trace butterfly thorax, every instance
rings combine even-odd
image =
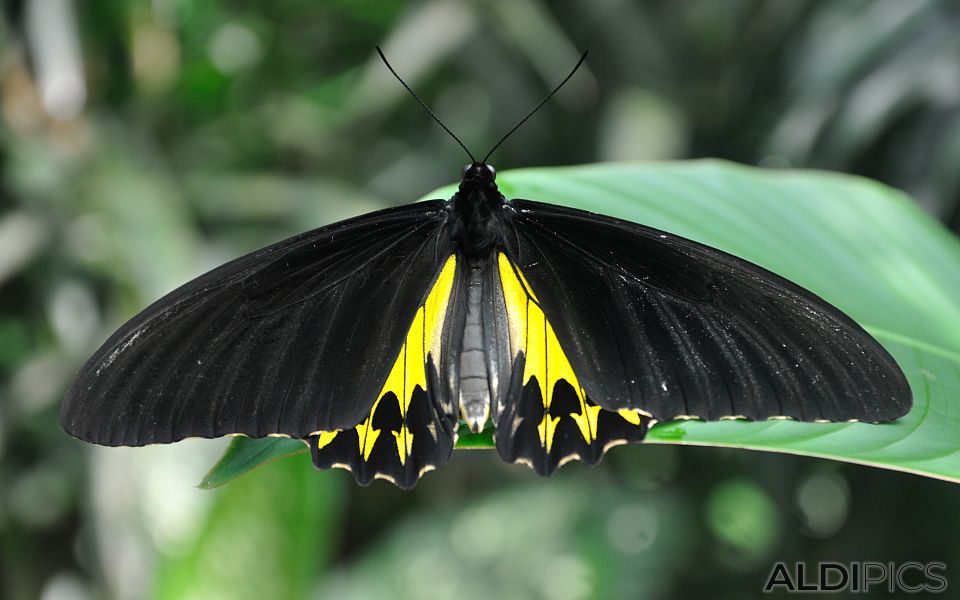
[[[498,215],[505,201],[504,197],[499,191],[495,182],[495,172],[492,166],[480,163],[464,166],[461,182],[458,191],[450,201],[452,214],[451,235],[459,251],[471,258],[488,257],[501,239],[501,226]]]

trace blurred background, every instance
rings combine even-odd
[[[457,178],[465,157],[380,65],[373,48],[379,43],[399,71],[476,153],[485,150],[569,71],[584,48],[592,53],[577,77],[491,159],[500,169],[614,160],[720,157],[766,167],[815,167],[865,175],[907,190],[927,211],[956,231],[960,224],[960,4],[953,0],[741,0],[541,2],[422,2],[159,0],[24,0],[4,2],[0,24],[0,598],[56,600],[163,598],[550,598],[736,598],[756,596],[775,561],[942,560],[960,565],[960,487],[919,477],[803,458],[705,448],[617,447],[597,469],[570,464],[548,481],[522,467],[503,464],[492,451],[456,452],[449,465],[406,494],[381,481],[363,490],[344,472],[315,472],[305,455],[277,462],[212,493],[194,487],[225,446],[223,439],[137,449],[96,449],[66,437],[58,425],[59,401],[74,371],[116,326],[168,290],[232,257],[300,231],[384,206],[409,202]]]

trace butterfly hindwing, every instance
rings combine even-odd
[[[684,416],[713,420],[728,417],[759,419],[783,417],[809,421],[891,420],[909,411],[911,394],[902,373],[890,355],[851,319],[815,295],[762,268],[715,249],[661,231],[606,216],[524,200],[514,200],[510,234],[505,236],[505,252],[530,283],[587,395],[604,409],[637,409],[661,421]]]
[[[242,257],[181,287],[147,308],[116,332],[82,368],[66,396],[60,416],[65,429],[77,438],[104,445],[139,445],[171,442],[187,437],[213,437],[238,433],[255,437],[276,434],[305,439],[313,433],[349,429],[366,420],[436,277],[454,251],[448,236],[442,235],[446,217],[443,202],[435,201],[388,209],[308,232]],[[430,398],[413,402],[412,410],[429,411]]]
[[[351,471],[359,483],[365,485],[377,477],[387,479],[404,489],[412,488],[424,472],[437,468],[447,461],[454,446],[457,417],[449,386],[440,378],[438,369],[447,349],[448,315],[457,312],[457,303],[451,303],[456,280],[456,259],[451,255],[430,287],[409,326],[404,342],[374,402],[364,420],[349,428],[317,432],[308,439],[315,465],[320,468],[341,467]]]
[[[635,410],[607,410],[595,403],[586,392],[554,330],[552,315],[548,316],[521,270],[502,253],[497,256],[501,287],[505,304],[511,349],[515,357],[509,386],[503,406],[497,411],[495,439],[497,450],[506,461],[526,463],[540,475],[547,475],[570,460],[581,460],[589,464],[597,464],[608,448],[617,444],[642,441],[650,419]]]

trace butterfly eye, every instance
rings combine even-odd
[[[485,165],[491,176],[491,178],[495,180],[496,176],[496,172],[495,168],[491,165],[487,164],[488,165]]]
[[[462,168],[461,175],[462,178],[466,176],[472,167],[474,165],[470,164],[467,164]]]

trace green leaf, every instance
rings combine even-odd
[[[528,169],[499,173],[498,182],[505,196],[539,200],[612,215],[682,235],[748,259],[817,293],[865,326],[895,356],[911,383],[916,402],[910,414],[891,424],[816,424],[785,421],[755,422],[673,422],[658,424],[649,433],[647,442],[727,446],[818,456],[960,481],[960,243],[951,233],[923,213],[901,192],[867,179],[826,172],[759,169],[709,160],[671,163],[605,164],[560,168]],[[470,438],[470,447],[493,446],[488,432]],[[226,456],[219,465],[236,474],[253,467],[248,451],[246,467],[238,470]],[[456,188],[450,185],[427,197],[448,198]],[[277,442],[251,440],[250,444]]]
[[[254,439],[243,436],[237,436],[231,442],[224,454],[205,476],[198,486],[202,489],[212,489],[220,486],[261,465],[308,451],[306,444],[302,440],[280,437],[274,437]]]
[[[457,435],[456,448],[465,449],[476,449],[493,448],[493,435],[494,429],[492,425],[488,424],[481,432],[473,433],[465,422],[461,422],[459,426]]]

